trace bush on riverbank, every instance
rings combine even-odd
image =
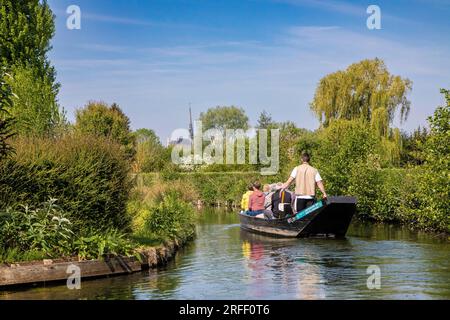
[[[69,258],[77,256],[79,260],[94,259],[99,259],[106,255],[124,255],[129,256],[134,253],[134,244],[128,239],[126,234],[116,229],[109,229],[100,231],[93,229],[76,230],[67,216],[56,203],[57,199],[52,199],[38,207],[20,206],[9,208],[0,213],[0,263],[50,258]]]
[[[19,137],[10,142],[16,153],[0,163],[0,205],[2,209],[19,204],[27,204],[35,207],[51,198],[56,198],[60,207],[68,216],[77,230],[92,227],[100,229],[114,228],[123,229],[129,228],[130,222],[126,214],[126,205],[131,185],[128,174],[129,170],[129,164],[119,146],[115,143],[105,138],[91,136],[73,135],[67,135],[59,139],[43,138],[29,138]]]
[[[128,214],[132,221],[133,236],[139,242],[146,244],[155,244],[174,239],[185,240],[192,238],[195,232],[195,225],[194,225],[196,214],[192,203],[199,197],[191,181],[181,180],[165,181],[155,174],[151,179],[142,179],[149,182],[152,181],[148,184],[139,184],[133,189],[131,199],[128,204]]]
[[[173,191],[165,195],[165,196],[159,204],[155,204],[149,208],[149,214],[145,217],[143,230],[145,234],[149,233],[160,239],[188,239],[194,237],[195,225],[195,213],[192,204],[180,200],[180,194]]]

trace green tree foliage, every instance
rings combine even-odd
[[[366,160],[358,160],[351,168],[348,180],[348,192],[358,198],[358,208],[360,217],[373,219],[379,221],[386,221],[403,222],[418,228],[450,232],[450,209],[448,201],[450,194],[450,154],[449,150],[450,140],[450,99],[448,90],[441,90],[446,97],[447,105],[437,108],[433,116],[428,119],[430,127],[430,131],[418,130],[412,135],[419,143],[414,142],[412,150],[418,149],[420,153],[412,159],[422,161],[415,166],[405,169],[381,169],[379,159],[370,153]]]
[[[145,218],[143,234],[149,233],[157,237],[162,240],[171,239],[188,239],[193,237],[195,232],[195,213],[191,204],[180,200],[181,194],[170,190],[159,203],[155,204],[149,209],[148,214]]]
[[[260,129],[269,129],[275,125],[275,123],[272,118],[271,115],[264,110],[260,115],[257,122],[257,128]]]
[[[0,67],[4,68],[14,77],[8,79],[9,85],[15,94],[14,104],[9,106],[9,112],[15,118],[14,125],[14,130],[19,134],[36,135],[52,133],[57,124],[64,124],[64,113],[60,112],[57,102],[57,96],[59,89],[59,85],[56,81],[56,73],[47,56],[51,47],[50,42],[55,32],[54,16],[46,1],[32,0],[0,0]]]
[[[130,128],[130,120],[122,111],[118,105],[114,103],[110,106],[103,102],[89,102],[84,108],[76,111],[76,117],[75,130],[83,134],[89,134],[106,137],[115,141],[121,145],[127,156],[131,158],[134,154],[134,138]]]
[[[419,180],[419,192],[422,199],[422,207],[419,213],[419,221],[427,225],[432,225],[434,228],[443,229],[450,232],[450,207],[448,199],[450,199],[450,91],[442,88],[441,92],[444,96],[446,100],[446,105],[438,107],[432,116],[428,118],[430,128],[430,132],[424,147],[426,161],[423,174]]]
[[[11,76],[6,73],[4,68],[0,68],[0,160],[7,156],[12,150],[10,146],[7,142],[9,138],[13,137],[12,124],[12,119],[8,111],[12,104],[12,100],[13,94],[10,86],[7,81]]]
[[[23,205],[7,208],[4,212],[0,212],[0,263],[7,262],[11,263],[48,258],[72,257],[76,255],[80,260],[91,259],[100,259],[107,255],[124,255],[129,256],[134,253],[134,247],[130,240],[126,238],[126,234],[115,229],[107,229],[100,232],[92,229],[84,230],[77,229],[68,218],[67,214],[57,205],[57,199],[52,199],[36,207]]]
[[[411,133],[402,132],[402,141],[401,164],[402,166],[415,165],[422,165],[425,160],[424,145],[427,139],[428,135],[428,130],[424,127],[419,127]]]
[[[203,124],[203,130],[214,129],[220,129],[223,133],[227,129],[240,129],[247,130],[249,127],[249,120],[243,109],[233,106],[217,106],[217,107],[208,109],[204,114],[203,111],[200,115],[200,119]]]
[[[129,161],[125,159],[125,155],[119,144],[106,138],[86,135],[67,134],[60,138],[38,138],[16,137],[10,142],[15,150],[15,154],[2,161],[0,165],[0,210],[21,203],[35,207],[51,198],[56,198],[61,209],[68,214],[71,221],[77,229],[93,228],[103,229],[108,227],[122,229],[128,228],[129,222],[126,212],[126,203],[128,199],[130,187],[129,174]]]
[[[372,129],[362,120],[336,120],[330,122],[329,126],[321,131],[319,135],[320,142],[319,146],[312,159],[313,163],[317,165],[326,182],[329,194],[335,194],[340,195],[348,193],[349,179],[351,172],[353,166],[360,162],[366,162],[367,157],[376,150],[378,140],[376,135]]]
[[[399,109],[402,120],[406,120],[410,109],[410,103],[406,96],[412,87],[412,81],[390,74],[382,60],[376,59],[373,60],[364,60],[351,65],[344,71],[338,71],[328,75],[321,79],[315,93],[313,101],[310,105],[311,109],[318,117],[323,126],[327,127],[332,119],[344,119],[348,120],[362,118],[371,124],[381,137],[389,135],[389,127]]]
[[[300,159],[300,154],[303,150],[307,150],[311,152],[312,147],[309,143],[311,142],[310,135],[312,133],[305,129],[299,128],[292,122],[283,122],[274,125],[274,128],[280,129],[280,139],[279,143],[280,151],[279,149],[281,170],[282,170],[285,176],[289,175],[293,167],[299,165]]]
[[[51,135],[66,122],[64,113],[60,111],[60,109],[56,101],[56,93],[49,78],[45,78],[41,81],[36,81],[38,74],[37,69],[18,66],[12,68],[13,77],[6,80],[16,95],[13,99],[14,104],[8,111],[14,119],[14,131],[21,135]]]
[[[54,16],[49,6],[46,1],[34,0],[0,0],[0,41],[1,45],[0,56],[0,64],[10,69],[14,66],[21,66],[35,69],[37,74],[37,78],[45,82],[53,84],[53,91],[56,95],[59,86],[55,81],[55,71],[47,58],[47,54],[51,48],[50,42],[55,32]]]
[[[135,147],[136,151],[133,168],[135,172],[155,172],[163,170],[164,168],[170,160],[170,153],[162,145],[158,137],[153,130],[147,129],[139,129],[133,133],[135,139],[136,145]]]
[[[64,250],[68,245],[69,241],[73,234],[71,223],[66,217],[64,212],[56,205],[56,200],[52,199],[38,208],[33,208],[23,205],[16,208],[7,208],[0,218],[1,222],[0,227],[0,242],[2,247],[11,248],[17,248],[22,251],[35,250],[47,253],[53,252],[54,253],[65,254]]]

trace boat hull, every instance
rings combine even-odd
[[[241,228],[245,230],[257,233],[269,235],[277,237],[344,237],[346,233],[356,210],[356,199],[352,197],[330,197],[315,209],[295,221],[289,223],[287,219],[276,219],[268,220],[249,216],[244,214],[240,214],[240,218]]]

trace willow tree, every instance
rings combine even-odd
[[[310,105],[311,109],[317,116],[324,127],[328,126],[333,119],[343,119],[350,120],[360,118],[367,120],[380,135],[387,137],[390,133],[389,127],[399,110],[401,122],[406,120],[410,109],[410,102],[406,97],[412,86],[412,82],[408,79],[397,76],[391,74],[382,60],[377,58],[372,60],[365,60],[352,64],[345,70],[330,74],[321,79],[315,93],[314,99]]]

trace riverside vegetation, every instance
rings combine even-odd
[[[194,236],[196,214],[192,204],[199,199],[208,204],[219,201],[238,202],[247,182],[258,179],[265,183],[285,180],[298,161],[298,153],[304,149],[310,152],[325,181],[329,194],[357,196],[358,200],[358,218],[407,224],[413,227],[446,233],[450,231],[449,200],[450,92],[442,89],[446,103],[438,108],[428,120],[429,128],[406,133],[391,126],[396,113],[405,121],[411,106],[406,96],[412,89],[411,81],[390,74],[381,59],[364,60],[324,77],[319,83],[311,107],[321,124],[316,131],[303,130],[290,122],[276,123],[267,112],[262,112],[256,127],[264,129],[280,129],[280,172],[274,176],[259,176],[259,165],[201,165],[178,167],[170,161],[172,146],[164,147],[151,129],[142,129],[132,132],[129,119],[117,104],[92,101],[77,111],[75,123],[68,123],[64,109],[56,101],[60,86],[55,80],[55,71],[47,57],[54,31],[54,17],[46,2],[34,0],[21,1],[5,0],[0,3],[0,32],[3,36],[0,62],[0,262],[13,262],[46,258],[94,259],[109,255],[132,255],[142,246],[157,244],[173,238],[186,240]],[[233,106],[219,106],[202,113],[199,118],[210,128],[224,129],[245,129],[251,126],[244,109]]]

